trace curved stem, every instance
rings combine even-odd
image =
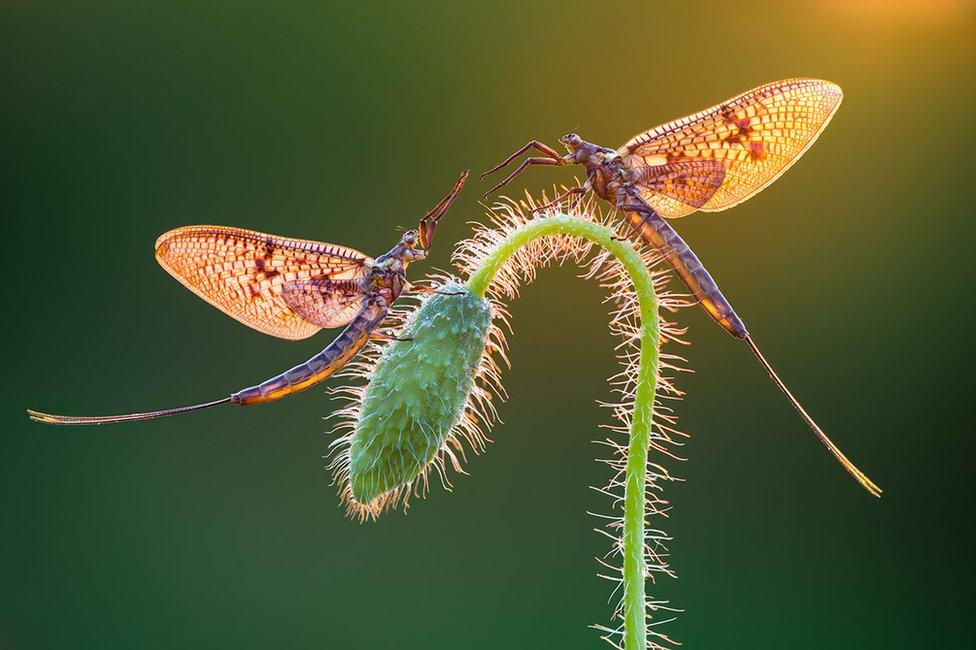
[[[644,553],[646,469],[659,363],[659,330],[657,298],[651,277],[644,263],[629,241],[618,241],[614,231],[600,224],[569,216],[554,216],[532,221],[513,232],[502,241],[469,279],[467,285],[472,292],[483,297],[495,275],[509,257],[522,246],[538,238],[555,235],[567,235],[579,237],[598,245],[613,254],[626,270],[638,296],[641,319],[640,360],[626,466],[623,542],[624,623],[624,649],[629,650],[645,650],[647,630],[645,595],[646,566]]]

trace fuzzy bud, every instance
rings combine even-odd
[[[378,498],[400,491],[424,474],[457,426],[473,389],[475,377],[483,356],[491,323],[491,310],[488,302],[470,292],[463,284],[450,283],[444,285],[418,308],[396,340],[386,348],[365,391],[349,450],[348,476],[353,500],[366,506]]]

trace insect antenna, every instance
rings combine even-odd
[[[30,419],[37,422],[54,425],[95,425],[108,424],[132,421],[148,420],[201,410],[231,402],[232,397],[227,397],[218,400],[180,407],[147,412],[107,416],[74,416],[50,414],[30,409],[26,409]]]
[[[871,494],[876,497],[881,497],[882,490],[868,477],[851,462],[844,454],[830,439],[807,412],[776,372],[750,336],[746,334],[745,339],[753,353],[774,383],[787,398],[794,408],[827,449],[845,469],[853,477]]]

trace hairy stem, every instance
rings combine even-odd
[[[638,297],[641,317],[640,360],[626,466],[623,543],[624,625],[624,649],[629,650],[645,650],[647,630],[645,596],[645,579],[646,571],[644,551],[646,469],[659,363],[659,336],[658,303],[651,276],[641,258],[629,241],[618,240],[614,231],[603,225],[578,218],[560,215],[531,221],[513,232],[499,244],[469,279],[467,285],[472,292],[483,297],[496,274],[508,258],[524,245],[536,239],[556,235],[567,235],[579,237],[600,246],[615,256],[627,272]]]

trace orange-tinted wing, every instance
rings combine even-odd
[[[156,241],[156,258],[164,269],[197,295],[239,321],[261,332],[282,338],[295,340],[309,337],[323,326],[305,319],[288,305],[283,295],[283,287],[288,282],[317,278],[354,279],[362,276],[365,266],[372,259],[357,250],[332,244],[288,238],[237,228],[217,226],[189,226],[166,232]]]
[[[715,160],[725,167],[723,183],[705,203],[697,207],[668,199],[650,188],[642,188],[642,197],[665,217],[680,217],[699,209],[706,211],[720,211],[746,200],[766,187],[793,164],[817,138],[832,118],[843,98],[840,87],[828,81],[813,79],[789,79],[764,85],[701,112],[657,127],[636,136],[617,151],[632,171],[684,161]]]
[[[312,279],[287,282],[283,285],[283,296],[285,301],[292,310],[304,319],[323,328],[332,328],[346,325],[358,314],[365,301],[366,297],[359,280]]]
[[[632,181],[640,188],[642,196],[651,203],[658,213],[667,216],[686,213],[699,209],[708,202],[721,187],[725,176],[725,167],[719,160],[701,160],[681,161],[655,166],[636,167],[632,169]]]

